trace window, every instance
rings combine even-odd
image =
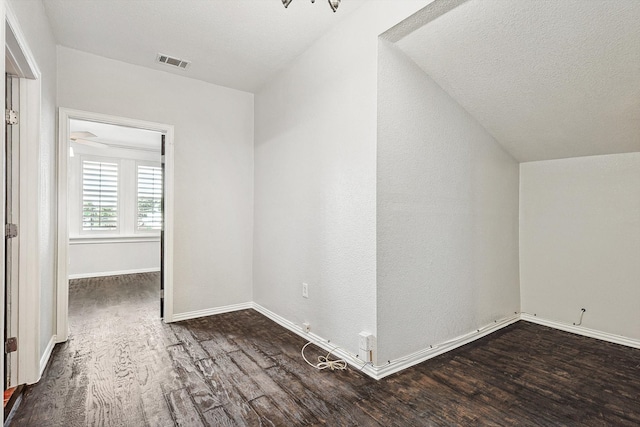
[[[138,165],[137,170],[137,230],[162,230],[162,208],[163,188],[162,171],[161,167]]]
[[[74,233],[70,238],[87,239],[113,239],[118,238],[147,239],[159,237],[163,226],[163,203],[164,189],[162,164],[155,160],[160,156],[154,152],[131,150],[112,150],[104,155],[94,155],[92,151],[83,146],[79,146],[80,155],[70,159],[70,175],[69,182],[71,193],[76,197],[70,212],[70,225]]]
[[[82,230],[87,231],[110,230],[117,230],[118,226],[118,163],[113,163],[83,160],[82,165]]]

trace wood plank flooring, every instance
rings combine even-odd
[[[299,353],[304,341],[251,309],[166,325],[158,319],[158,274],[142,274],[109,278],[76,280],[70,283],[70,341],[56,347],[42,380],[25,392],[24,399],[13,419],[11,426],[441,426],[507,425],[512,426],[640,426],[640,351],[578,336],[521,321],[480,340],[377,382],[354,370],[342,372],[317,372],[303,362]],[[309,356],[318,350],[310,345]]]

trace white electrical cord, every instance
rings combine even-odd
[[[308,342],[301,348],[301,354],[305,362],[309,365],[319,370],[329,369],[334,370],[346,370],[348,366],[346,361],[343,359],[330,360],[329,357],[339,347],[335,347],[324,356],[319,356],[317,365],[312,363],[305,357],[304,350],[313,342]],[[435,345],[430,345],[428,351],[434,352],[448,345],[461,343],[473,336],[483,332],[487,329],[494,327],[496,324],[500,324],[513,320],[512,316],[494,320],[493,324],[486,325],[469,333],[440,343]],[[383,368],[390,365],[399,363],[413,358],[413,354],[408,356],[388,361],[386,365],[375,365],[371,362],[364,362],[360,368],[361,372],[367,365],[371,365],[375,369]],[[347,352],[352,357],[357,358],[359,357]],[[521,314],[525,312],[515,312],[515,314]]]
[[[313,342],[309,342],[302,347],[301,354],[306,363],[315,368],[319,370],[323,370],[328,368],[332,370],[347,370],[347,362],[342,359],[330,360],[329,357],[338,347],[333,348],[332,350],[328,352],[326,356],[318,356],[318,363],[315,365],[308,361],[304,353],[305,348]]]

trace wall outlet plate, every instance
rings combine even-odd
[[[305,322],[301,325],[303,326],[303,330],[308,333],[311,331],[310,323],[309,322]]]
[[[308,284],[306,283],[302,283],[302,295],[304,298],[308,298]]]
[[[375,337],[371,333],[365,332],[361,332],[359,335],[359,349],[368,351],[374,349],[374,341]]]

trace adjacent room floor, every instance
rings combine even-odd
[[[315,371],[300,358],[300,349],[305,341],[252,310],[247,310],[167,325],[159,321],[158,274],[141,274],[70,282],[70,337],[67,343],[57,346],[41,381],[25,392],[24,399],[10,425],[15,426],[86,426],[91,425],[146,426],[272,426],[326,425],[331,426],[515,425],[520,426],[594,425],[640,426],[640,351],[574,335],[521,321],[476,342],[377,382],[352,369],[343,372]],[[315,358],[320,352],[311,346],[308,355]]]

